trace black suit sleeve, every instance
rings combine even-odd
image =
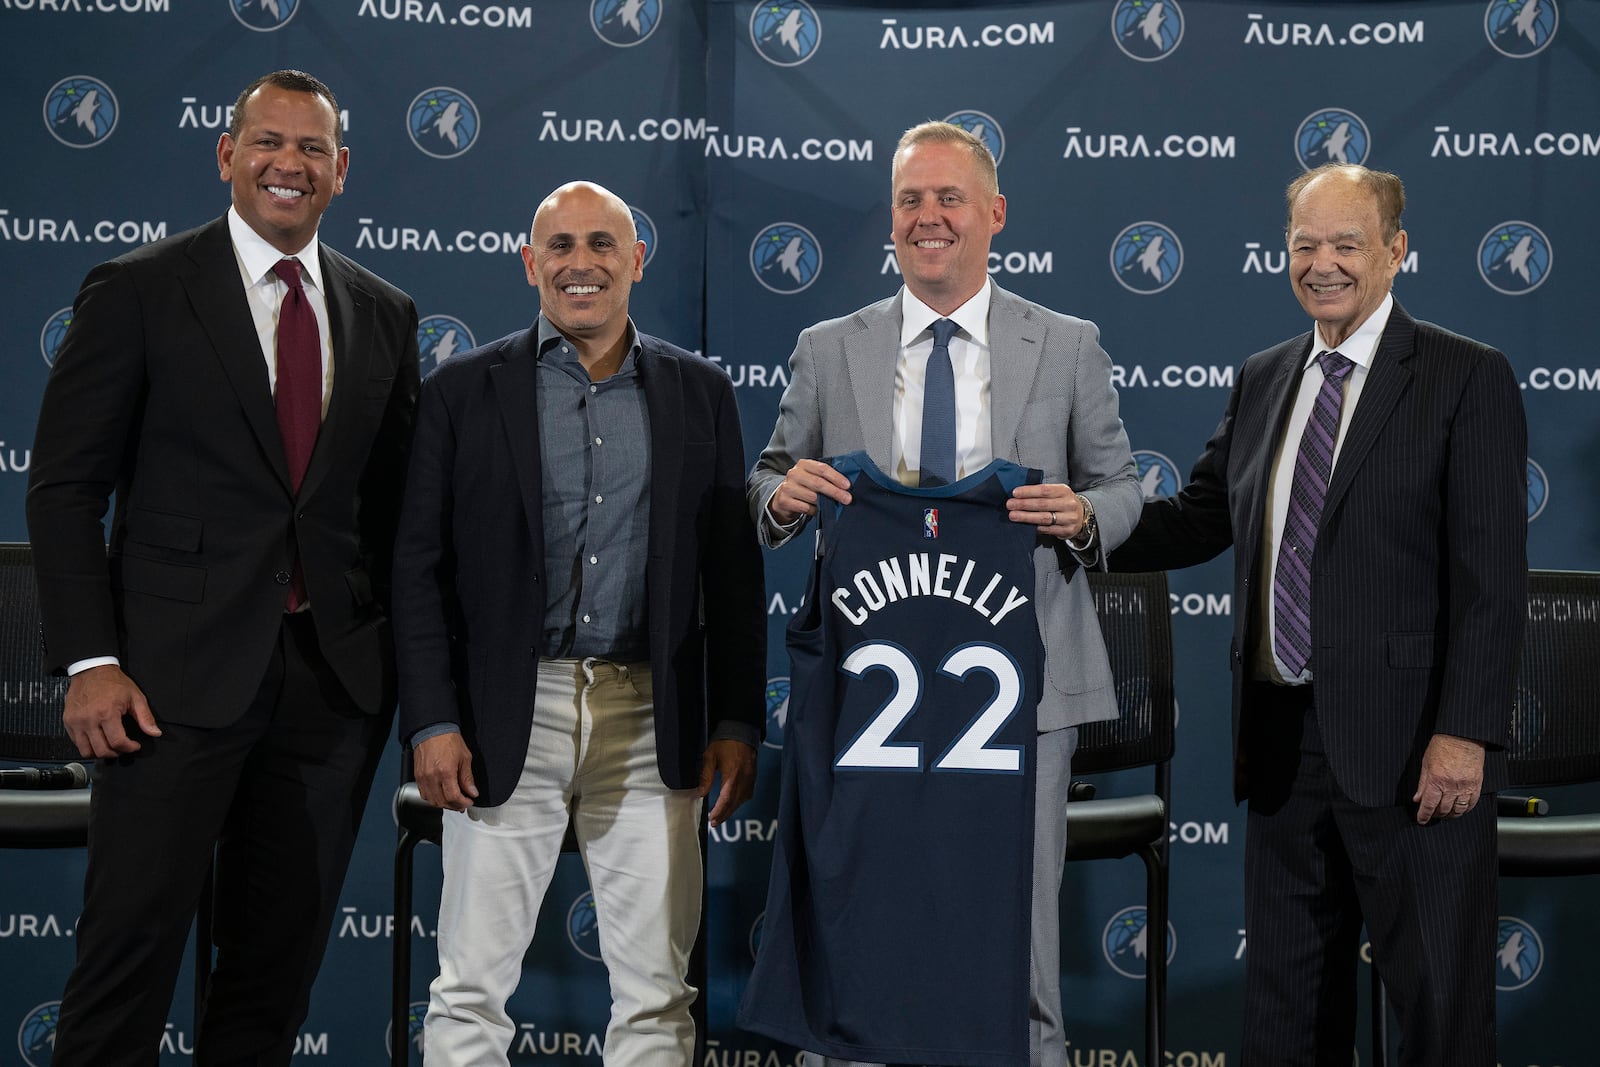
[[[448,376],[436,373],[423,385],[416,411],[416,422],[396,540],[393,602],[398,666],[401,681],[400,736],[403,741],[423,726],[446,722],[462,725],[451,667],[451,621],[454,617],[456,561],[452,533],[454,506],[451,473],[456,461],[456,437],[442,386]]]
[[[1449,636],[1434,732],[1457,735],[1501,747],[1507,742],[1526,610],[1526,422],[1518,381],[1506,358],[1497,351],[1483,349],[1452,413],[1442,495],[1444,503],[1444,588],[1448,590],[1441,632]]]
[[[127,455],[146,389],[143,310],[133,271],[117,261],[97,265],[86,278],[75,301],[73,319],[48,379],[37,423],[26,504],[27,521],[40,597],[49,668],[58,674],[80,659],[118,654],[119,646],[107,560],[105,518],[109,501],[132,458]]]
[[[1236,383],[1222,419],[1191,470],[1188,483],[1174,496],[1145,501],[1136,529],[1109,555],[1108,568],[1113,571],[1129,572],[1177,569],[1209,561],[1231,546],[1234,538],[1230,516],[1228,473],[1235,419],[1240,397],[1240,385]]]

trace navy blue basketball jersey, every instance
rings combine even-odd
[[[851,482],[852,504],[820,508],[817,554],[804,607],[788,628],[791,685],[773,866],[757,961],[739,1011],[739,1025],[807,1050],[848,1059],[900,1063],[1027,1067],[1029,1039],[1029,962],[1037,706],[1043,653],[1033,602],[1035,526],[1009,522],[1004,504],[1015,485],[1040,481],[1040,474],[1001,460],[947,487],[907,489],[885,475],[861,452],[831,461]]]

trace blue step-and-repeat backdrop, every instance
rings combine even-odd
[[[1600,364],[1591,253],[1600,243],[1600,5],[1590,0],[1444,0],[1378,4],[1131,0],[995,4],[705,0],[0,0],[0,94],[8,169],[0,179],[0,315],[11,341],[0,356],[0,539],[25,540],[22,503],[38,399],[81,277],[96,262],[216,217],[227,205],[214,154],[237,90],[260,72],[293,65],[320,75],[340,94],[351,161],[347,190],[326,216],[322,237],[415,295],[426,365],[526,325],[536,308],[517,253],[539,197],[578,176],[607,184],[630,204],[650,250],[631,308],[641,328],[706,352],[737,384],[751,460],[769,435],[797,331],[890,293],[899,285],[886,210],[891,151],[901,130],[944,117],[981,132],[995,150],[1010,214],[989,261],[999,285],[1100,324],[1147,491],[1172,492],[1218,419],[1243,357],[1307,326],[1285,278],[1282,187],[1304,167],[1335,158],[1396,170],[1408,183],[1410,252],[1395,289],[1409,311],[1502,348],[1522,380],[1530,430],[1529,564],[1600,570]],[[1236,1061],[1243,965],[1242,814],[1231,804],[1228,744],[1229,561],[1171,576],[1180,721],[1172,825],[1170,1065],[1220,1067]],[[437,850],[420,851],[417,916],[390,916],[393,755],[371,804],[296,1062],[371,1065],[386,1061],[390,937],[416,937],[413,1001],[426,1000],[439,878]],[[757,798],[710,838],[710,1067],[778,1067],[795,1057],[732,1024],[758,940],[774,820],[787,672],[781,629],[803,595],[802,547],[769,555],[769,726]],[[1506,1067],[1600,1064],[1593,1014],[1599,934],[1591,880],[1502,883],[1499,1058]],[[1064,992],[1074,1067],[1124,1067],[1140,1060],[1144,951],[1142,870],[1134,860],[1072,867],[1063,890]],[[0,1064],[47,1062],[52,1010],[72,961],[83,857],[70,853],[6,853],[0,875]],[[584,873],[564,859],[514,1003],[513,1063],[598,1063],[609,1000]],[[181,984],[160,1062],[189,1059],[193,1024]],[[1596,789],[1559,793],[1569,807],[1600,801]]]

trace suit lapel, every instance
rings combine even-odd
[[[858,313],[857,320],[861,328],[844,336],[842,341],[851,390],[853,394],[863,447],[880,470],[891,471],[895,366],[899,357],[901,316],[898,296]]]
[[[995,285],[992,290],[989,319],[991,451],[996,458],[1017,459],[1016,434],[1018,425],[1035,380],[1043,349],[1042,329],[1028,317],[1025,304]]]
[[[542,477],[537,414],[537,333],[530,328],[507,342],[502,352],[503,360],[490,367],[490,382],[501,417],[502,426],[516,472],[518,485],[529,529],[537,532],[543,530],[542,493]],[[537,558],[542,565],[542,540],[539,541]]]
[[[188,260],[179,281],[187,293],[196,318],[207,336],[263,453],[287,492],[290,482],[264,357],[246,295],[243,290],[225,216],[200,230],[187,248]]]
[[[319,244],[325,300],[330,319],[329,328],[333,367],[333,386],[326,413],[298,495],[305,498],[314,492],[338,457],[341,432],[348,432],[350,420],[358,417],[370,371],[374,333],[375,302],[373,297],[356,283],[353,273],[343,259]]]
[[[1363,462],[1409,386],[1413,375],[1409,365],[1415,342],[1415,323],[1396,301],[1381,337],[1334,467],[1323,512],[1324,519],[1338,506]]]

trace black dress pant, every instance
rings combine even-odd
[[[155,1065],[187,937],[208,864],[215,858],[214,937],[216,956],[204,1019],[198,1022],[196,1065],[287,1064],[303,1022],[369,788],[389,730],[391,715],[366,715],[355,707],[319,651],[309,613],[286,616],[259,691],[242,718],[223,728],[205,729],[164,722],[159,707],[153,709],[163,736],[141,739],[141,751],[95,767],[84,908],[78,929],[77,962],[64,994],[52,1064],[56,1067]]]
[[[1358,955],[1363,921],[1371,941],[1373,962],[1390,993],[1401,1033],[1401,1062],[1408,1067],[1492,1067],[1496,1063],[1494,962],[1497,921],[1496,823],[1493,796],[1482,798],[1467,815],[1418,826],[1411,803],[1364,808],[1346,797],[1327,766],[1311,688],[1257,685],[1250,695],[1245,748],[1250,785],[1246,851],[1246,977],[1243,1067],[1349,1067],[1355,1039]]]

